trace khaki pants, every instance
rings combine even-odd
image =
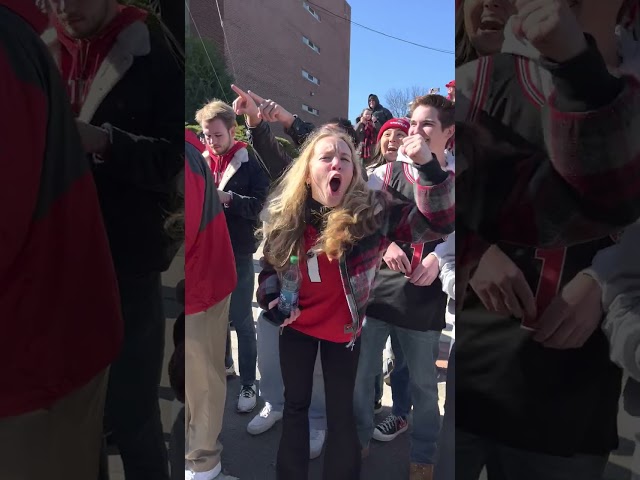
[[[197,472],[205,472],[213,469],[219,464],[222,446],[218,440],[222,425],[226,395],[226,377],[224,361],[229,312],[230,296],[204,312],[186,316],[185,329],[185,386],[186,400],[185,405],[186,429],[185,468]]]
[[[58,401],[48,409],[43,409],[18,416],[0,419],[0,479],[5,480],[39,480],[46,479],[85,480],[98,478],[99,462],[102,438],[104,407],[108,376],[108,369],[95,377],[87,384]]]

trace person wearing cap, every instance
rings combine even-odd
[[[455,103],[455,92],[456,84],[455,79],[446,84],[446,87],[448,92],[447,99],[448,99],[454,103]]]
[[[407,419],[413,405],[413,424],[410,454],[410,480],[432,480],[440,423],[435,362],[442,330],[445,326],[447,298],[439,278],[439,262],[434,250],[444,239],[414,244],[397,242],[390,245],[385,253],[366,312],[367,316],[362,329],[361,350],[354,395],[355,413],[360,441],[366,456],[371,438],[381,441],[391,441],[409,428]],[[445,171],[445,146],[454,133],[454,104],[442,96],[433,94],[417,97],[412,104],[411,120],[392,119],[384,124],[380,136],[381,149],[386,149],[387,163],[375,168],[369,177],[369,188],[388,191],[394,198],[413,199],[412,190],[418,174],[415,164],[398,150],[393,161],[393,150],[396,140],[387,140],[393,135],[407,138],[397,143],[407,144],[413,136],[423,138]],[[405,379],[392,384],[394,405],[391,414],[380,425],[374,426],[374,384],[376,375],[380,373],[382,353],[388,336],[392,337],[398,370],[405,368]]]
[[[410,125],[409,119],[401,118],[392,118],[383,124],[377,135],[376,145],[372,156],[369,160],[365,161],[365,166],[367,175],[371,175],[378,167],[397,160],[399,147],[402,145],[402,139],[407,136]]]

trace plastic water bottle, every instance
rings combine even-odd
[[[281,288],[279,300],[279,309],[285,316],[289,317],[292,311],[294,311],[298,306],[299,291],[302,279],[297,256],[291,256],[289,268],[283,275],[281,281]]]

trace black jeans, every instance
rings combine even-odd
[[[313,374],[318,347],[320,351],[325,387],[327,422],[328,428],[323,473],[323,480],[356,480],[360,478],[361,458],[360,444],[358,439],[353,408],[353,397],[360,347],[360,341],[357,342],[353,350],[347,349],[346,345],[317,339],[303,334],[289,327],[285,327],[280,338],[280,361],[284,386],[285,402],[283,416],[283,429],[278,452],[276,469],[278,480],[304,480],[308,478],[309,456],[309,423],[308,412],[312,396]]]
[[[158,390],[161,379],[165,340],[166,319],[164,312],[161,277],[159,273],[139,275],[118,275],[124,324],[124,342],[118,357],[111,367],[105,409],[105,431],[110,432],[122,458],[126,480],[169,480],[168,459],[160,413]]]

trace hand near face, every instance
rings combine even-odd
[[[571,10],[566,0],[515,0],[517,12],[513,26],[515,35],[529,41],[543,56],[560,63],[570,60],[586,50],[587,44],[584,34],[575,16]]]
[[[423,165],[434,159],[431,151],[424,138],[418,134],[414,134],[406,137],[402,140],[402,144],[399,151],[418,165]]]

